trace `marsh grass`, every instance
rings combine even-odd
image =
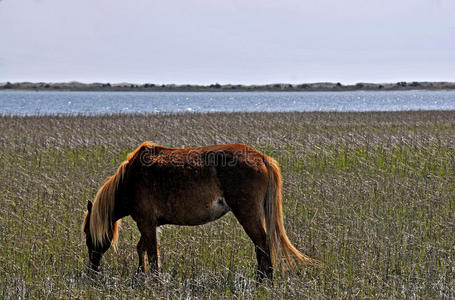
[[[454,298],[455,292],[455,112],[422,112],[388,113],[219,113],[209,114],[81,116],[0,117],[0,190],[1,198],[0,231],[0,298],[155,298],[228,298],[251,299],[318,297],[323,298]],[[95,276],[88,276],[85,267],[87,257],[85,243],[80,234],[80,227],[87,200],[92,199],[107,176],[111,175],[126,155],[144,140],[176,147],[238,142],[249,144],[279,160],[284,178],[284,207],[285,223],[289,237],[300,250],[324,263],[324,270],[306,268],[276,273],[275,283],[258,285],[254,282],[255,258],[252,244],[231,213],[214,223],[196,227],[163,226],[160,241],[162,278],[136,277],[137,258],[135,248],[139,235],[133,221],[127,217],[120,232],[118,252],[108,251],[102,262],[103,272]]]

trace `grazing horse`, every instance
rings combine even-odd
[[[282,253],[290,266],[294,266],[294,258],[308,265],[318,266],[319,262],[299,252],[289,241],[283,224],[281,190],[282,186],[279,166],[274,159],[246,145],[240,144],[217,145],[191,148],[169,148],[145,142],[129,155],[113,176],[108,179],[98,191],[94,202],[88,201],[87,210],[81,229],[85,233],[89,256],[89,266],[94,270],[99,270],[100,260],[110,246],[116,247],[120,219],[130,215],[136,222],[141,235],[137,248],[139,259],[139,270],[145,271],[144,257],[146,252],[152,270],[158,274],[159,266],[159,253],[157,245],[157,227],[164,224],[187,225],[199,225],[216,220],[231,210],[254,244],[258,263],[258,278],[272,278],[274,263],[282,263]]]

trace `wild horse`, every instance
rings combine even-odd
[[[282,262],[282,253],[290,266],[294,265],[293,257],[307,265],[317,266],[319,263],[298,251],[289,241],[283,224],[281,191],[282,187],[280,170],[276,160],[246,145],[240,144],[217,145],[192,148],[169,148],[145,142],[129,155],[113,176],[109,178],[99,190],[93,203],[88,201],[82,229],[85,234],[89,255],[89,265],[94,270],[99,270],[100,260],[110,246],[116,247],[120,220],[126,216],[131,216],[136,222],[141,235],[137,248],[139,259],[139,269],[145,271],[144,257],[146,252],[152,271],[159,272],[159,255],[157,243],[157,227],[164,224],[187,225],[198,225],[216,220],[231,210],[254,244],[257,258],[259,280],[265,277],[272,278],[274,264]]]

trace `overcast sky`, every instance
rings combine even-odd
[[[286,82],[294,83],[326,81],[348,83],[361,82],[432,81],[455,81],[455,0],[223,0],[165,0],[161,1],[147,0],[0,0],[0,81],[38,81],[129,82],[172,83],[263,83]]]

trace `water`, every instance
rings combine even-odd
[[[0,114],[5,115],[79,114],[86,114],[90,115],[120,113],[151,113],[166,112],[170,113],[191,112],[222,112],[245,111],[251,112],[260,111],[393,111],[416,110],[455,110],[455,91],[412,91],[390,92],[285,92],[191,92],[68,92],[0,91]]]

